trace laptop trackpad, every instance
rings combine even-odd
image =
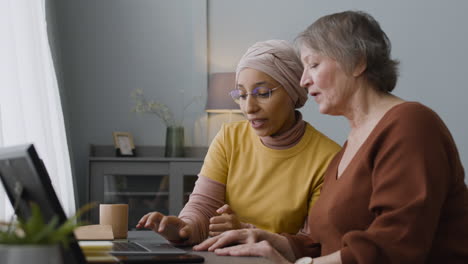
[[[110,253],[114,255],[143,255],[164,254],[184,254],[187,252],[183,250],[166,243],[161,244],[161,243],[154,241],[137,241],[133,242],[113,242],[113,247]]]

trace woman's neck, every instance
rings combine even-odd
[[[381,118],[389,109],[403,101],[402,99],[389,93],[383,92],[371,87],[364,87],[358,90],[351,100],[347,110],[344,115],[348,119],[351,130],[358,130],[370,123],[374,123],[380,120]]]
[[[259,137],[264,145],[270,148],[277,149],[284,149],[289,148],[297,144],[305,133],[305,127],[306,129],[305,123],[302,118],[302,114],[298,111],[294,111],[295,118],[295,122],[285,131],[279,134],[263,137]]]
[[[402,99],[389,93],[386,93],[374,90],[356,97],[354,101],[354,106],[351,111],[344,116],[348,119],[351,128],[348,137],[348,142],[351,144],[360,144],[364,141],[388,110],[397,105],[404,102]]]
[[[299,112],[293,109],[293,110],[290,114],[288,119],[284,124],[278,131],[271,135],[269,136],[273,137],[277,137],[280,136],[291,129],[297,122],[298,118],[298,117],[297,113],[301,114]]]

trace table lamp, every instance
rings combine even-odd
[[[229,94],[231,90],[235,89],[235,72],[223,72],[219,73],[213,73],[210,75],[208,89],[207,97],[206,112],[211,113],[240,113],[239,105],[235,103]]]
[[[222,72],[220,73],[212,73],[209,78],[206,109],[205,109],[208,114],[207,119],[207,123],[208,143],[210,143],[221,127],[222,123],[241,120],[244,119],[239,106],[228,93],[235,88],[235,72]],[[229,115],[226,121],[226,114]]]

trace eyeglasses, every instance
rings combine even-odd
[[[244,90],[236,89],[229,92],[229,93],[233,99],[237,104],[241,104],[245,102],[247,98],[248,94],[256,98],[257,102],[262,103],[267,103],[269,100],[273,92],[274,91],[280,87],[280,86],[274,87],[276,88],[270,88],[261,86],[255,88],[249,93]]]

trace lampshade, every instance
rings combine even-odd
[[[208,89],[206,109],[207,112],[225,112],[240,111],[239,105],[235,103],[229,94],[229,92],[235,88],[235,72],[225,72],[221,73],[213,73],[210,75]]]

